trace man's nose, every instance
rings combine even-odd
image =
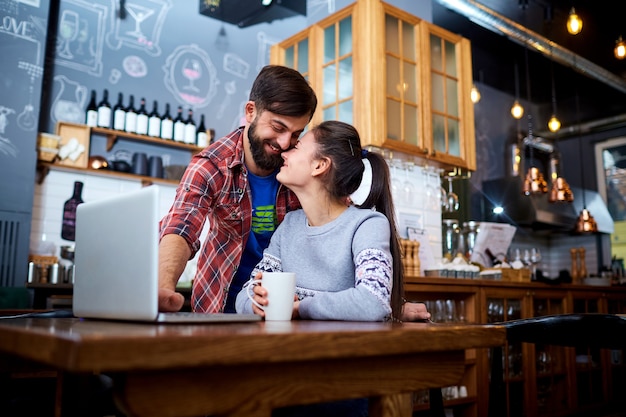
[[[288,132],[287,132],[280,134],[277,140],[278,144],[283,151],[289,150],[292,146],[293,145],[292,141],[293,137],[292,133]]]

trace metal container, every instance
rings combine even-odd
[[[459,232],[458,221],[454,219],[443,219],[442,224],[443,257],[449,260],[452,260],[456,254],[458,246]]]

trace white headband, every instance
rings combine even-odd
[[[369,160],[364,158],[362,161],[364,165],[364,170],[362,179],[361,183],[356,191],[350,195],[350,198],[355,205],[359,205],[363,204],[369,195],[371,190],[372,180],[372,169]]]

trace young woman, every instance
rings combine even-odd
[[[278,181],[293,191],[300,201],[302,209],[289,213],[274,233],[262,259],[251,274],[253,278],[262,278],[263,271],[287,271],[296,273],[296,299],[293,309],[293,319],[380,321],[401,317],[402,305],[402,264],[391,196],[388,165],[380,154],[362,150],[358,132],[351,125],[337,121],[326,121],[307,132],[293,149],[282,153],[284,163],[277,176]],[[236,299],[237,311],[264,315],[263,311],[251,303],[244,288]],[[266,291],[261,285],[254,288],[254,300],[267,306]]]

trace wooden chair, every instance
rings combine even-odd
[[[521,342],[545,345],[615,349],[626,349],[626,317],[617,315],[589,313],[587,314],[564,314],[514,320],[500,323],[506,327],[507,343],[512,344]],[[491,365],[491,378],[489,396],[489,416],[507,416],[503,376],[503,347],[497,347],[492,350]]]

